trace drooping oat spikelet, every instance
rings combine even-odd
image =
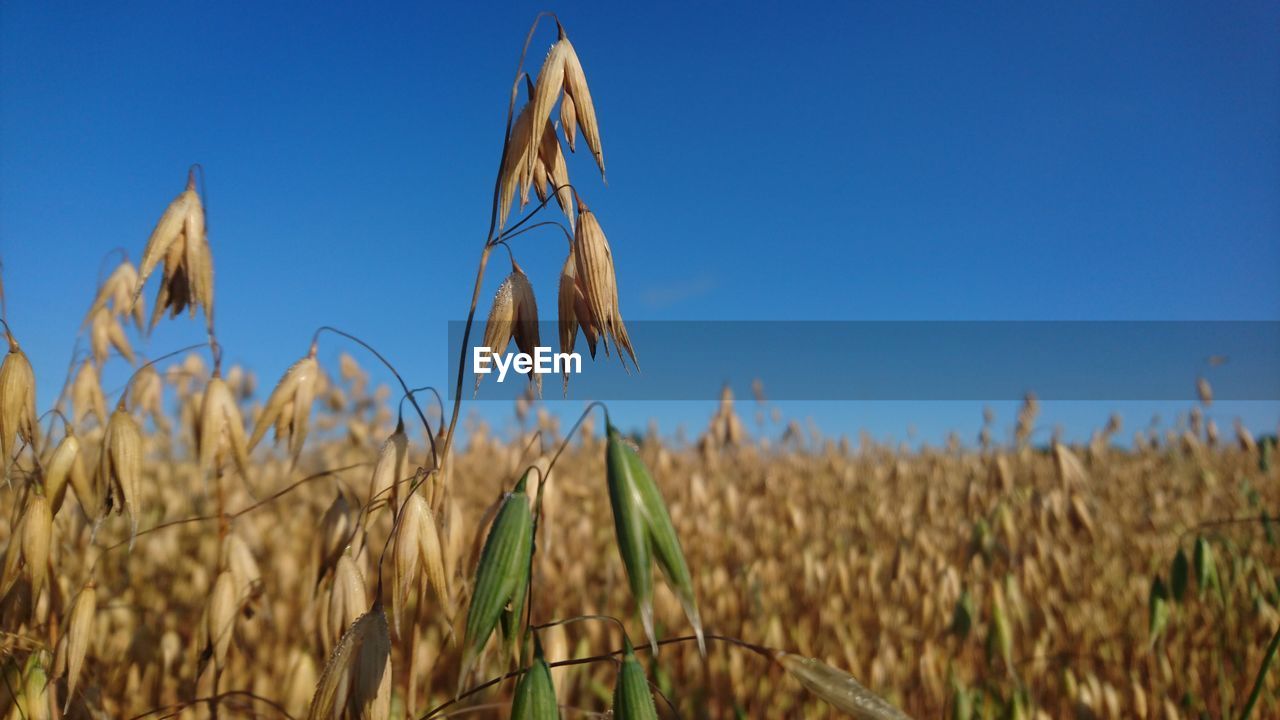
[[[1087,482],[1087,473],[1079,458],[1064,445],[1055,441],[1052,445],[1052,452],[1060,486],[1067,490],[1077,490],[1083,487]]]
[[[262,586],[261,571],[251,550],[238,532],[227,533],[223,548],[222,568],[230,572],[236,596],[242,603],[257,596],[261,592]]]
[[[340,491],[326,510],[319,523],[318,542],[313,544],[313,554],[312,561],[315,567],[313,587],[317,588],[330,569],[335,566],[344,549],[351,540],[356,521],[353,509],[345,494]]]
[[[131,525],[130,549],[137,534],[138,512],[142,466],[142,435],[138,424],[121,404],[110,416],[104,433],[103,446],[99,454],[98,473],[100,486],[107,489],[107,509],[113,509],[118,513],[128,513]]]
[[[50,702],[52,695],[51,685],[45,667],[47,653],[43,651],[32,653],[28,661],[23,685],[21,706],[15,711],[14,716],[26,720],[50,720],[52,712]]]
[[[314,346],[309,354],[295,363],[287,370],[270,395],[257,421],[248,445],[250,452],[259,443],[269,427],[274,425],[276,441],[287,436],[291,460],[296,464],[305,440],[313,401],[316,395],[320,372]]]
[[[565,91],[561,110],[562,124],[565,128],[566,138],[570,137],[570,123],[564,121],[564,104],[568,103],[572,114],[577,122],[572,124],[581,126],[583,137],[597,164],[603,177],[605,172],[599,128],[593,103],[582,66],[574,48],[561,28],[561,41],[565,46],[565,76],[564,81]],[[573,141],[569,140],[570,146],[573,150]]]
[[[19,441],[35,448],[39,437],[36,410],[34,374],[29,360],[12,335],[6,334],[9,344],[9,350],[0,366],[0,478],[7,478],[10,464],[17,450]]]
[[[527,671],[522,675],[515,689],[510,716],[511,720],[559,720],[560,716],[555,689],[552,680],[550,668],[544,657],[541,644],[535,635],[534,661]]]
[[[531,101],[523,107],[512,126],[511,134],[506,147],[500,172],[499,189],[499,209],[498,224],[499,228],[505,227],[517,191],[521,192],[523,205],[527,200],[527,190],[529,183],[525,183],[527,162],[530,146],[530,132],[532,105]],[[532,95],[532,88],[526,76],[526,85]]]
[[[531,286],[523,270],[513,261],[513,270],[504,280],[496,293],[485,326],[483,345],[493,354],[503,353],[513,338],[520,351],[533,355],[540,344],[538,318],[536,300]],[[541,395],[541,376],[530,371],[529,376]],[[477,391],[483,377],[482,373],[476,375]]]
[[[115,316],[132,319],[139,331],[144,328],[145,314],[142,305],[133,302],[134,293],[139,284],[139,275],[134,265],[126,258],[113,271],[101,285],[93,304],[86,316],[82,327],[88,327],[98,310],[108,307]]]
[[[3,571],[0,575],[0,597],[6,595],[13,584],[21,575],[30,583],[33,606],[47,577],[47,566],[52,538],[52,513],[48,500],[42,493],[33,491],[29,495],[5,553]]]
[[[229,455],[243,477],[248,477],[248,450],[243,422],[239,408],[229,388],[216,370],[203,392],[197,439],[200,466],[207,473],[217,472]]]
[[[570,93],[565,93],[561,100],[560,111],[560,124],[563,131],[566,143],[569,147],[571,152],[576,152],[576,148],[577,120],[575,103]]]
[[[435,591],[442,604],[447,605],[449,596],[438,529],[429,506],[421,496],[415,493],[407,499],[394,541],[393,558],[393,620],[397,635],[402,632],[402,615],[409,602],[410,595],[419,585],[419,575],[424,570],[428,585]]]
[[[629,638],[624,634],[624,653],[615,687],[612,704],[613,717],[617,720],[657,720],[658,716],[654,702],[643,667],[636,656]]]
[[[537,148],[543,136],[544,129],[550,122],[550,112],[562,90],[565,77],[565,58],[569,45],[562,32],[561,38],[551,46],[538,73],[533,92],[529,104],[531,108],[527,143],[529,148]],[[533,172],[534,154],[530,152],[525,160],[526,166],[525,173],[531,176]]]
[[[364,578],[351,554],[345,552],[338,560],[335,568],[333,583],[330,593],[328,612],[328,626],[329,636],[325,638],[326,647],[330,647],[340,639],[346,628],[358,618],[368,605],[368,602]]]
[[[376,603],[369,611],[359,617],[345,633],[330,657],[317,685],[308,716],[308,720],[386,720],[390,713],[391,689],[391,647],[389,630],[385,614],[380,603]]]
[[[780,651],[775,654],[775,660],[810,691],[834,707],[860,720],[907,720],[908,716],[877,695],[869,691],[850,675],[813,659]]]
[[[578,281],[574,253],[572,247],[561,271],[558,296],[558,327],[561,353],[572,354],[580,327],[587,341],[591,358],[595,357],[597,337],[596,326]],[[564,391],[567,395],[569,372],[567,366],[564,371]]]
[[[372,475],[369,501],[376,507],[387,506],[394,510],[399,507],[400,483],[409,477],[408,468],[408,437],[401,422],[381,447]]]
[[[234,633],[236,620],[240,606],[240,598],[237,597],[235,580],[229,571],[224,570],[218,574],[211,593],[205,614],[205,625],[203,629],[203,655],[212,659],[216,667],[220,670],[225,666],[226,659]]]
[[[163,406],[163,390],[164,382],[154,365],[145,365],[138,370],[129,386],[129,404],[145,417],[149,417],[159,428],[167,430],[168,422]]]
[[[607,354],[609,338],[613,338],[621,360],[624,349],[638,369],[638,364],[619,309],[617,284],[610,246],[595,216],[579,198],[578,203],[578,224],[575,232],[574,251],[577,278],[591,315],[591,320],[595,327],[596,334],[601,338]]]
[[[65,656],[65,672],[67,680],[67,697],[63,710],[64,715],[68,712],[75,693],[79,677],[94,631],[94,623],[96,615],[96,583],[91,580],[80,590],[73,604],[62,638],[62,650]]]
[[[67,434],[43,461],[46,493],[50,498],[52,513],[56,516],[62,504],[69,481],[75,473],[83,474],[83,466],[80,456],[80,443],[74,434],[68,429]]]
[[[102,308],[97,311],[93,317],[90,328],[90,346],[94,361],[100,366],[105,362],[113,348],[131,364],[135,362],[134,354],[118,318],[106,309]]]
[[[567,165],[560,144],[559,138],[552,126],[548,123],[538,148],[533,183],[540,201],[546,201],[548,191],[555,193],[556,201],[568,221],[571,231],[575,226],[575,209]]]
[[[697,636],[700,650],[705,656],[705,640],[690,572],[665,503],[642,460],[611,423],[607,423],[606,467],[609,496],[614,518],[617,544],[623,559],[631,589],[640,611],[641,619],[655,655],[658,649],[653,623],[653,603],[652,562],[655,558],[669,586],[679,600]]]
[[[528,584],[532,546],[532,517],[526,492],[527,473],[509,494],[504,497],[485,541],[476,572],[472,595],[466,619],[463,654],[459,679],[459,689],[501,619],[509,615],[517,625],[522,616],[525,594]]]
[[[92,362],[87,360],[82,363],[73,380],[71,391],[71,399],[73,410],[72,421],[79,425],[87,415],[91,413],[95,416],[100,424],[105,424],[107,419],[106,402],[101,386],[100,378],[96,365]]]
[[[195,175],[191,171],[185,190],[168,207],[153,231],[144,250],[139,270],[139,280],[133,294],[135,304],[147,280],[158,265],[163,262],[162,280],[151,322],[153,329],[161,314],[168,309],[173,317],[188,308],[193,316],[197,306],[203,306],[207,321],[211,326],[213,297],[212,260],[207,238],[204,209],[195,188]]]
[[[1198,377],[1196,386],[1198,399],[1205,407],[1211,406],[1213,401],[1213,393],[1211,385],[1205,377]]]

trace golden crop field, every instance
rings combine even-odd
[[[913,449],[809,435],[794,421],[780,442],[752,438],[739,416],[756,412],[728,394],[692,446],[614,428],[598,402],[568,427],[530,397],[516,404],[520,433],[503,437],[472,420],[459,440],[464,388],[448,399],[374,383],[386,360],[354,336],[326,327],[290,368],[224,367],[214,321],[214,259],[195,169],[185,190],[167,206],[135,263],[122,260],[91,296],[72,368],[32,367],[20,342],[38,329],[3,325],[9,349],[0,368],[0,548],[0,718],[432,718],[454,717],[921,718],[1162,718],[1280,716],[1280,681],[1269,671],[1280,637],[1275,508],[1280,506],[1274,436],[1258,440],[1240,425],[1227,437],[1204,416],[1213,392],[1205,383],[1185,431],[1118,444],[1122,423],[1115,417],[1085,445],[1030,442],[1047,422],[1031,395],[1011,428],[987,423],[980,446]],[[571,349],[579,336],[638,362],[620,310],[618,275],[602,225],[569,179],[564,146],[583,145],[603,176],[602,141],[583,67],[563,27],[537,71],[517,77],[470,312],[488,312],[482,342],[493,349],[539,346],[535,292],[508,243],[554,200],[569,247],[557,292],[560,346]],[[144,362],[133,350],[151,325],[185,313],[202,316],[210,341]],[[479,303],[486,267],[510,253],[511,268],[488,309]],[[36,398],[37,378],[62,378],[68,377],[59,398]],[[101,378],[108,364],[130,378],[116,396]],[[157,295],[149,319],[140,297],[149,280]],[[319,349],[343,352],[332,368],[321,363]]]

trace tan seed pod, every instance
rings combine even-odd
[[[550,112],[562,90],[565,78],[565,56],[569,46],[561,30],[561,38],[551,46],[539,71],[532,96],[529,102],[531,108],[527,142],[528,147],[535,148],[539,145],[545,128],[550,121]],[[534,155],[530,153],[525,160],[526,165],[525,174],[532,175]]]
[[[207,473],[217,471],[227,456],[231,457],[242,476],[247,477],[249,464],[244,425],[239,408],[229,388],[216,371],[203,392],[197,440],[200,467]]]
[[[417,587],[421,560],[418,537],[422,529],[421,519],[426,503],[415,493],[409,497],[401,514],[394,539],[393,556],[393,579],[392,612],[393,626],[398,636],[403,636],[402,617],[412,591]]]
[[[577,278],[596,329],[596,334],[601,338],[607,354],[608,350],[608,338],[612,337],[622,359],[622,350],[626,351],[638,369],[638,363],[619,310],[617,285],[610,246],[595,216],[579,197],[578,206],[578,224],[575,232],[574,251]]]
[[[546,189],[555,192],[556,201],[568,221],[571,231],[575,226],[573,195],[566,161],[561,148],[559,138],[552,126],[547,124],[538,152],[538,165],[541,169],[541,179],[534,179],[539,189],[538,195],[540,200],[546,200]]]
[[[95,416],[100,424],[105,424],[107,419],[106,402],[101,386],[100,378],[96,365],[92,362],[87,360],[82,363],[73,380],[71,391],[71,398],[73,410],[72,420],[79,425],[87,415],[91,413]]]
[[[118,318],[111,314],[106,308],[98,310],[91,321],[90,334],[90,346],[94,361],[100,366],[107,360],[113,348],[131,364],[135,362],[134,354]]]
[[[331,634],[327,641],[331,644],[337,642],[346,630],[368,606],[364,579],[351,554],[343,554],[339,559],[335,569],[328,610],[328,627]]]
[[[152,329],[165,309],[175,316],[186,308],[194,314],[196,306],[203,306],[207,323],[212,324],[213,285],[212,280],[212,260],[207,238],[204,209],[195,188],[194,172],[189,172],[187,187],[166,209],[148,241],[140,264],[139,279],[134,294],[135,303],[148,278],[158,265],[163,261],[163,275],[151,321]]]
[[[565,63],[564,80],[565,93],[562,102],[562,119],[564,115],[563,102],[569,102],[576,117],[576,125],[580,125],[583,137],[595,160],[604,178],[605,172],[599,128],[593,103],[582,66],[574,48],[561,28],[561,41],[564,45],[564,59]],[[562,120],[567,138],[570,125]],[[571,150],[574,144],[570,141]]]
[[[45,470],[45,482],[46,492],[51,501],[52,514],[56,515],[62,504],[68,484],[74,472],[84,473],[80,458],[80,444],[75,435],[69,432],[42,463]]]
[[[31,584],[31,594],[34,601],[39,595],[47,576],[50,549],[52,538],[52,511],[48,499],[42,494],[31,492],[23,515],[21,539],[21,553],[25,573]]]
[[[223,554],[223,568],[229,571],[234,582],[235,595],[243,601],[256,596],[260,590],[262,582],[261,572],[252,552],[247,544],[236,531],[228,534],[224,543]]]
[[[110,306],[112,312],[117,316],[126,316],[133,320],[139,331],[144,327],[145,317],[142,305],[133,302],[133,295],[139,283],[138,271],[132,263],[125,258],[113,271],[101,285],[93,303],[85,318],[82,329],[88,326],[98,310]]]
[[[1213,392],[1210,384],[1205,377],[1198,377],[1196,386],[1198,398],[1205,407],[1211,406],[1213,401]]]
[[[591,357],[595,357],[597,337],[595,323],[577,280],[574,254],[571,246],[570,252],[561,271],[558,296],[558,327],[561,353],[572,353],[576,343],[576,338],[580,327],[586,339]],[[564,373],[564,390],[567,395],[568,373],[567,367]]]
[[[510,276],[516,312],[513,336],[518,349],[525,354],[534,355],[541,344],[539,333],[539,322],[535,295],[527,277],[520,267],[513,262],[513,270]],[[530,372],[530,378],[534,383],[538,396],[541,396],[541,375]]]
[[[850,675],[811,658],[778,651],[775,655],[775,660],[812,692],[834,707],[860,720],[905,720],[908,716],[886,701],[868,690]]]
[[[108,420],[98,464],[99,486],[106,487],[108,508],[114,509],[118,513],[128,513],[131,524],[130,549],[137,534],[138,514],[142,467],[142,435],[138,424],[123,406],[118,406]]]
[[[319,526],[319,542],[312,545],[315,549],[313,559],[316,571],[314,582],[316,588],[330,569],[335,566],[344,549],[350,541],[355,522],[352,506],[344,494],[339,492],[322,517]]]
[[[0,366],[0,469],[0,478],[7,478],[9,466],[17,450],[19,441],[35,448],[39,437],[36,417],[35,380],[31,364],[12,336],[8,334],[9,350]]]
[[[576,152],[577,119],[575,103],[571,93],[566,92],[561,99],[560,112],[560,124],[564,134],[565,140],[571,152]]]
[[[355,720],[384,720],[390,715],[391,687],[391,647],[389,630],[384,610],[379,603],[357,619],[345,633],[330,657],[316,687],[308,716],[308,720],[337,720],[344,718]]]
[[[374,506],[388,506],[394,510],[399,507],[400,483],[409,477],[408,464],[408,437],[401,422],[393,434],[384,442],[373,470],[370,491],[370,503]]]
[[[211,652],[215,667],[219,669],[225,667],[226,659],[234,632],[236,619],[240,606],[241,599],[237,597],[235,580],[230,572],[224,570],[217,577],[210,597],[206,614],[205,643],[206,652]]]
[[[313,401],[317,393],[320,373],[314,346],[310,353],[290,367],[273,390],[256,423],[247,447],[251,451],[259,443],[269,427],[275,425],[277,442],[283,434],[288,436],[288,443],[292,462],[296,464],[305,440]]]
[[[505,150],[500,176],[499,207],[499,228],[505,227],[517,191],[522,192],[522,200],[527,202],[527,190],[524,182],[526,162],[529,152],[530,131],[532,103],[524,106],[513,124],[511,134]]]
[[[96,583],[90,581],[80,590],[73,604],[63,637],[63,651],[65,655],[65,669],[67,681],[67,697],[63,710],[64,715],[68,712],[75,693],[80,672],[94,632],[94,623],[96,615]]]

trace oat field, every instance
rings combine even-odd
[[[279,718],[608,717],[764,718],[1089,718],[1274,717],[1280,714],[1280,681],[1270,669],[1280,638],[1277,531],[1280,485],[1273,434],[1215,426],[1207,383],[1178,433],[1129,435],[1115,416],[1082,445],[1032,443],[1051,424],[1032,395],[1007,427],[988,418],[980,443],[916,449],[811,435],[794,420],[780,440],[753,437],[742,419],[765,409],[726,394],[694,444],[612,426],[604,403],[586,405],[581,418],[556,419],[538,399],[541,378],[511,411],[521,431],[502,435],[467,415],[461,381],[453,398],[410,387],[414,369],[385,358],[350,329],[320,328],[289,368],[224,367],[214,314],[215,248],[208,237],[199,166],[175,200],[156,199],[157,224],[85,299],[84,326],[55,329],[79,340],[69,367],[31,366],[21,340],[45,329],[3,325],[8,350],[0,367],[0,548],[0,718]],[[602,141],[585,69],[559,20],[542,16],[530,31],[514,83],[468,321],[487,310],[480,342],[495,350],[539,347],[536,289],[516,261],[518,236],[537,228],[569,244],[554,303],[564,349],[584,338],[599,362],[641,363],[619,309],[624,298],[605,229],[567,173],[575,147],[592,157],[582,167],[604,173]],[[150,348],[147,330],[160,322],[197,322],[208,341],[188,348]],[[480,301],[490,260],[511,264],[487,309]],[[554,24],[556,35],[542,63],[526,63],[532,41]],[[66,376],[58,397],[37,397],[38,381]],[[103,382],[108,371],[129,378],[122,387]]]

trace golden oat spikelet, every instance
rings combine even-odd
[[[384,720],[390,715],[391,687],[391,645],[388,623],[380,602],[375,602],[372,608],[357,619],[344,634],[327,662],[316,688],[307,717],[311,720],[338,720],[342,718],[357,720]]]
[[[539,172],[535,172],[535,185],[540,202],[546,200],[548,189],[555,193],[556,201],[569,223],[570,231],[575,227],[575,219],[573,197],[566,161],[561,148],[559,138],[552,126],[547,124],[537,154],[537,168]]]
[[[560,27],[560,41],[564,46],[565,69],[564,74],[564,97],[562,101],[561,114],[562,121],[571,150],[574,148],[570,127],[581,126],[583,137],[599,168],[603,179],[605,171],[599,128],[593,103],[582,66],[575,49]],[[570,108],[569,116],[575,121],[565,122],[566,112],[564,108],[566,102]]]
[[[622,350],[626,351],[638,370],[638,362],[620,313],[615,272],[610,245],[596,217],[579,197],[578,202],[578,224],[575,232],[574,251],[577,278],[597,332],[608,354],[608,339],[612,337],[625,367]]]
[[[10,348],[0,366],[0,465],[3,469],[0,476],[7,478],[9,467],[20,441],[32,447],[36,446],[39,437],[36,410],[34,371],[27,357],[11,334],[6,333]]]
[[[93,635],[96,612],[96,583],[90,580],[78,593],[71,609],[59,649],[61,662],[56,662],[54,666],[65,672],[67,680],[67,697],[63,710],[64,715],[68,712],[78,683],[79,675]]]
[[[561,353],[573,353],[579,329],[581,329],[586,339],[591,357],[595,358],[597,338],[596,326],[576,276],[576,265],[572,245],[569,254],[562,268],[558,291],[558,328]],[[569,377],[567,367],[563,376],[564,390],[566,396]]]
[[[570,93],[565,93],[561,100],[560,109],[560,122],[564,135],[566,143],[569,146],[570,152],[576,152],[577,121],[575,103]]]
[[[499,192],[499,228],[505,227],[517,189],[522,193],[522,204],[527,201],[527,187],[524,181],[530,142],[532,103],[527,103],[516,117],[506,146],[500,171]],[[532,95],[532,88],[526,76],[526,86]]]
[[[142,305],[133,302],[133,295],[139,284],[139,275],[135,266],[126,258],[121,262],[103,282],[93,303],[85,318],[82,328],[87,327],[98,310],[109,306],[114,315],[131,318],[139,330],[144,329],[145,315]]]
[[[206,472],[216,472],[226,456],[230,456],[242,476],[246,478],[249,465],[247,444],[243,420],[238,406],[229,388],[219,372],[215,371],[203,394],[197,439],[200,466]]]
[[[207,323],[212,326],[213,280],[212,260],[207,237],[205,215],[202,203],[195,188],[194,168],[189,172],[187,187],[167,208],[152,233],[145,248],[140,265],[138,282],[133,294],[133,303],[137,301],[147,280],[159,264],[163,262],[162,279],[150,325],[154,328],[161,314],[167,309],[173,317],[186,308],[194,315],[196,306],[203,307]]]
[[[113,348],[131,364],[135,362],[135,356],[118,318],[105,308],[101,308],[95,313],[90,326],[90,345],[94,361],[100,366],[106,361]]]
[[[486,321],[483,345],[492,354],[503,353],[513,338],[519,350],[532,355],[540,344],[536,299],[528,279],[524,272],[513,260],[511,273],[503,280],[496,293]],[[541,376],[531,372],[530,378],[541,395]],[[484,375],[477,374],[475,386],[477,390]]]
[[[296,464],[301,452],[308,428],[309,418],[321,373],[316,358],[316,349],[314,345],[308,355],[296,362],[287,370],[270,395],[257,421],[248,445],[249,452],[260,442],[269,427],[274,425],[277,442],[286,435],[292,463]]]
[[[564,86],[566,54],[570,47],[561,29],[561,37],[550,48],[539,72],[529,104],[531,106],[530,121],[526,143],[528,147],[537,147],[549,122],[550,112]],[[531,153],[525,160],[526,166],[524,173],[532,175],[534,157]]]
[[[71,391],[71,399],[73,410],[73,422],[79,425],[87,415],[92,413],[97,419],[99,423],[105,425],[107,419],[106,402],[101,386],[100,376],[97,367],[93,362],[87,360],[82,363],[73,380]]]
[[[119,513],[128,513],[131,525],[130,550],[137,534],[142,466],[142,433],[138,424],[121,402],[107,422],[98,464],[99,485],[107,488],[107,507]]]
[[[83,475],[83,467],[81,459],[80,443],[69,427],[65,436],[42,463],[44,467],[44,479],[46,492],[50,499],[53,515],[57,514],[65,497],[66,489],[74,474]]]

